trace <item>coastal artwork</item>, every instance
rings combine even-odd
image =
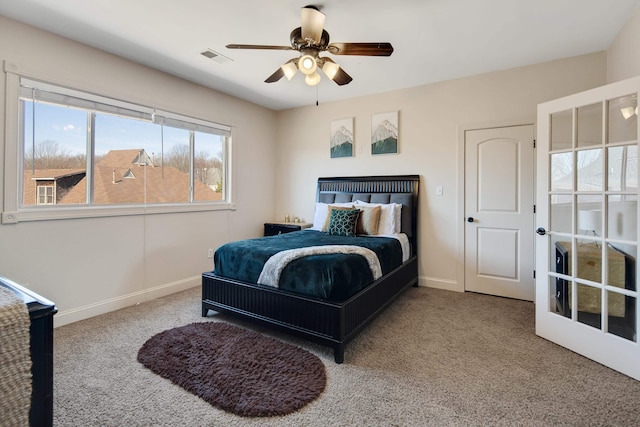
[[[371,155],[386,154],[398,154],[398,111],[392,112],[373,114],[371,124]]]
[[[353,118],[333,120],[331,123],[330,140],[330,158],[353,157],[354,152],[353,147],[354,143],[353,130]]]

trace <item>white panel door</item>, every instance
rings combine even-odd
[[[640,78],[634,78],[538,105],[537,216],[538,232],[536,250],[537,276],[536,285],[536,334],[632,377],[640,381],[640,348],[638,344],[638,289],[635,281],[638,276],[638,151],[640,128],[638,117],[638,97],[640,90]]]
[[[507,127],[475,130],[465,132],[465,211],[466,215],[465,238],[465,290],[532,301],[534,294],[533,264],[534,250],[533,190],[534,184],[533,125]]]

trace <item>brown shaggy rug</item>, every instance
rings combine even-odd
[[[325,367],[319,358],[305,350],[252,331],[221,322],[194,323],[162,332],[146,341],[138,353],[138,361],[155,373],[168,379],[216,407],[241,416],[257,417],[285,415],[295,411],[317,398],[324,390],[326,383]]]

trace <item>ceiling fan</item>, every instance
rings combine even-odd
[[[230,49],[298,50],[301,56],[290,59],[264,81],[268,83],[276,82],[285,75],[289,81],[299,69],[305,76],[305,82],[311,86],[317,85],[322,80],[317,70],[321,69],[325,75],[339,85],[344,85],[352,82],[352,77],[348,74],[336,63],[330,57],[321,57],[320,53],[325,51],[334,55],[385,56],[390,56],[393,51],[392,45],[386,42],[352,43],[329,43],[329,34],[324,28],[325,16],[317,7],[309,5],[301,8],[301,27],[295,28],[290,35],[291,46],[232,44],[225,46]]]

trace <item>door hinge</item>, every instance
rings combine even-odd
[[[533,212],[535,215],[536,211],[536,205],[533,205]]]
[[[533,142],[533,147],[535,150],[536,146],[536,139],[534,139]]]
[[[533,270],[533,277],[535,280],[536,276],[536,270]]]

